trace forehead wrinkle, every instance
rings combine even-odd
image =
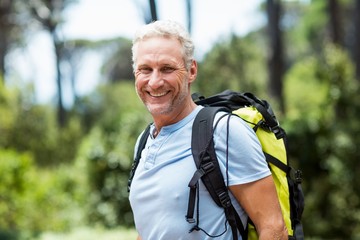
[[[158,62],[162,63],[164,61],[179,65],[178,62],[184,60],[183,58],[182,49],[179,42],[175,39],[169,38],[159,38],[162,39],[170,40],[170,41],[165,41],[160,43],[156,41],[158,37],[148,38],[138,43],[138,50],[137,54],[139,58],[138,59],[140,65],[140,61],[154,62]],[[175,40],[176,41],[171,41],[171,40]]]
[[[138,59],[138,66],[161,65],[159,66],[177,66],[181,65],[182,62],[180,61],[183,59],[177,59],[177,58],[170,55],[166,55],[154,53],[152,53],[150,54],[142,55],[142,57]]]

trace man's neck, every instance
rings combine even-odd
[[[184,107],[182,111],[179,111],[167,114],[155,115],[156,116],[153,115],[154,124],[155,126],[155,130],[153,134],[155,138],[158,133],[159,133],[162,127],[174,124],[180,121],[186,117],[195,109],[197,105],[192,101],[188,104],[188,105]]]

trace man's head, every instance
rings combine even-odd
[[[149,24],[145,25],[138,30],[135,34],[133,41],[132,52],[133,70],[135,70],[136,66],[137,51],[138,43],[148,38],[154,37],[158,37],[175,38],[180,42],[182,50],[184,61],[186,64],[186,68],[189,69],[191,65],[191,63],[194,58],[194,45],[192,40],[189,34],[183,27],[183,26],[174,21],[166,20],[164,21],[156,21]]]
[[[191,101],[190,84],[196,79],[197,71],[197,63],[193,58],[194,46],[188,34],[180,24],[170,21],[159,21],[146,25],[138,31],[133,42],[133,64],[135,79],[135,85],[137,93],[152,115],[155,121],[157,120],[167,124],[177,121],[191,112],[195,104]]]

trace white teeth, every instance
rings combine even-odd
[[[167,92],[163,92],[161,93],[150,93],[151,96],[156,97],[160,97],[166,95]]]

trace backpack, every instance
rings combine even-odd
[[[199,214],[197,214],[197,219],[194,219],[198,181],[201,179],[216,204],[223,209],[232,231],[234,240],[238,239],[238,230],[243,239],[258,239],[256,229],[249,218],[247,223],[244,227],[239,217],[230,200],[230,197],[222,175],[220,169],[214,147],[213,137],[214,126],[214,118],[217,112],[224,111],[229,114],[238,116],[244,120],[255,132],[260,142],[274,180],[280,204],[286,226],[288,230],[289,240],[303,240],[304,236],[301,219],[304,208],[304,195],[301,187],[302,175],[300,170],[296,170],[290,166],[287,157],[287,142],[285,130],[281,128],[269,103],[265,100],[261,100],[251,93],[241,93],[228,90],[207,98],[193,93],[193,99],[197,105],[205,106],[197,115],[194,121],[192,129],[192,153],[197,169],[189,183],[190,193],[186,218],[189,223],[198,223]],[[141,151],[145,146],[147,138],[149,134],[150,124],[145,130],[140,140],[128,182],[128,189],[129,191],[132,179],[141,156]],[[190,231],[202,229],[196,224]]]

